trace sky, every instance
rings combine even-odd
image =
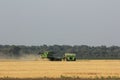
[[[108,46],[117,45],[115,46],[120,46],[120,0],[0,0],[0,44],[3,45],[36,45],[36,46],[45,44],[48,45],[56,45],[54,44],[61,45],[80,45],[99,46],[104,45]]]

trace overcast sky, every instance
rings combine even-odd
[[[52,45],[56,44],[61,45],[85,45],[96,46],[105,45],[110,46],[115,45],[120,46],[120,0],[0,0],[0,44],[5,45],[44,45],[42,44]]]

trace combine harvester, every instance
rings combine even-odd
[[[47,51],[41,54],[40,55],[41,58],[44,59],[49,59],[51,61],[76,61],[76,54],[74,53],[66,53],[61,57],[59,56],[55,53],[53,52]]]

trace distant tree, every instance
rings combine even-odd
[[[12,57],[16,57],[16,58],[20,57],[20,56],[25,54],[25,55],[27,54],[28,55],[30,54],[37,55],[44,52],[45,51],[52,51],[58,54],[58,56],[60,56],[67,52],[72,52],[77,54],[77,58],[82,59],[120,59],[120,47],[116,46],[107,47],[105,46],[95,46],[97,47],[84,45],[79,46],[77,45],[78,46],[62,45],[54,45],[50,46],[46,45],[38,46],[18,46],[12,45],[14,46],[8,45],[0,45],[0,58],[3,54],[5,56]]]
[[[17,46],[12,46],[10,50],[9,51],[12,57],[16,57],[16,58],[20,56],[20,52],[21,48]]]

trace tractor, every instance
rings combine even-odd
[[[63,56],[63,60],[68,61],[76,61],[76,54],[74,53],[65,53],[64,58]]]

